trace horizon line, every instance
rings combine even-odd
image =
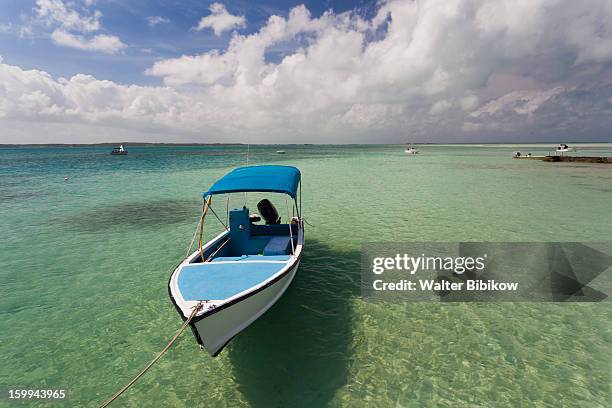
[[[489,145],[522,144],[528,145],[535,144],[555,144],[555,142],[545,141],[533,141],[527,142],[507,141],[497,142],[412,142],[408,143],[404,142],[390,143],[251,143],[229,142],[200,143],[194,142],[109,142],[87,143],[0,143],[0,148],[13,147],[68,147],[91,146],[101,146],[99,147],[122,145],[128,145],[141,147],[150,146],[249,146],[300,146],[321,145],[338,146],[342,145],[349,146],[386,145],[392,146],[397,145],[479,145],[487,144]],[[565,141],[561,143],[572,144],[612,144],[612,141]]]

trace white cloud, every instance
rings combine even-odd
[[[118,52],[127,47],[118,37],[114,36],[101,34],[88,38],[67,32],[60,29],[57,29],[52,32],[51,37],[54,42],[59,45],[85,50],[94,51],[99,51],[110,54],[113,54]]]
[[[434,103],[430,109],[430,113],[433,115],[437,115],[443,113],[449,109],[453,106],[452,102],[451,102],[447,100],[442,100]]]
[[[596,131],[612,128],[612,84],[610,63],[612,59],[600,45],[612,40],[612,9],[605,0],[593,0],[589,3],[572,2],[560,7],[560,1],[523,1],[431,0],[419,2],[397,0],[383,3],[374,19],[365,20],[354,13],[326,13],[314,19],[303,5],[293,8],[287,17],[273,16],[257,31],[248,35],[234,34],[226,49],[158,61],[145,72],[163,80],[164,86],[126,86],[80,74],[68,79],[55,79],[41,71],[28,71],[3,63],[0,67],[0,118],[13,121],[77,123],[126,129],[160,131],[184,136],[182,140],[244,141],[248,135],[252,142],[354,142],[367,140],[402,141],[408,132],[413,139],[439,141],[450,135],[496,135],[498,130],[523,135],[528,127],[531,134],[565,132],[593,137]],[[266,56],[272,47],[288,49],[280,60],[271,61]]]
[[[470,111],[476,108],[478,105],[479,100],[477,96],[473,95],[468,95],[459,99],[459,105],[463,110],[467,111]]]
[[[464,122],[462,126],[462,130],[466,132],[475,132],[481,130],[481,125],[471,122]]]
[[[220,58],[219,51],[213,50],[211,52],[197,56],[183,56],[179,58],[170,60],[163,60],[155,63],[153,67],[145,71],[148,75],[164,77],[166,85],[173,86],[192,83],[210,85],[222,80],[225,78],[230,79],[237,66],[237,62],[231,54]],[[205,66],[205,71],[201,68]]]
[[[61,0],[37,0],[35,10],[36,20],[53,29],[50,35],[51,40],[57,45],[90,51],[98,51],[113,54],[122,50],[127,47],[117,36],[104,34],[94,34],[102,29],[101,21],[102,13],[97,9],[88,15],[78,12],[74,3],[66,3]],[[94,1],[85,1],[85,6],[92,6]],[[26,26],[31,34],[32,26]]]
[[[7,23],[0,23],[0,33],[4,33],[11,34],[15,35],[22,39],[25,38],[32,38],[33,34],[32,26],[26,25],[19,25],[9,22]]]
[[[69,5],[64,4],[63,0],[37,0],[36,5],[35,12],[38,18],[39,18],[51,26],[58,25],[65,30],[70,30],[80,32],[92,32],[100,30],[101,26],[100,20],[102,16],[101,12],[97,10],[90,16],[83,15],[78,12]]]
[[[209,8],[211,14],[205,17],[202,17],[195,29],[200,31],[206,28],[211,28],[216,36],[220,36],[224,32],[235,29],[246,27],[246,20],[245,16],[233,15],[229,13],[223,4],[219,3],[212,3]]]
[[[160,24],[169,23],[170,21],[169,19],[164,17],[158,16],[150,16],[148,17],[147,18],[147,24],[151,27],[153,27]]]
[[[0,23],[0,32],[3,32],[8,33],[13,31],[13,27],[12,23],[8,22],[10,23]]]
[[[570,89],[569,89],[560,86],[541,91],[526,91],[524,90],[511,92],[489,102],[476,111],[472,112],[470,116],[477,117],[484,115],[494,115],[506,109],[510,109],[520,115],[531,115],[541,106],[545,104],[548,100],[560,94],[567,93]]]

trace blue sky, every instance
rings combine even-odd
[[[192,29],[204,15],[210,14],[208,8],[215,1],[187,0],[161,1],[133,0],[126,1],[114,0],[97,0],[93,5],[102,12],[103,31],[116,35],[130,46],[123,53],[114,55],[101,53],[95,54],[86,51],[54,45],[52,40],[34,32],[32,39],[27,36],[21,37],[13,32],[0,32],[0,53],[6,62],[23,68],[44,70],[55,76],[69,77],[79,73],[88,73],[99,79],[109,79],[120,83],[153,84],[161,83],[159,79],[144,75],[144,71],[158,59],[178,57],[185,54],[196,54],[227,47],[232,32],[225,32],[218,38],[211,30],[197,31]],[[268,2],[238,1],[222,2],[231,13],[246,16],[247,26],[239,32],[246,34],[256,31],[273,14],[286,16],[291,8],[304,3],[314,16],[331,9],[338,12],[356,9],[364,15],[371,15],[375,9],[376,1],[290,1],[279,0]],[[32,18],[35,0],[3,0],[0,16],[0,25],[22,25]],[[277,59],[283,52],[283,46],[266,50],[270,59]],[[146,18],[155,16],[162,17],[169,21],[151,26]]]
[[[477,0],[280,1],[76,0],[3,0],[0,16],[0,143],[82,143],[120,140],[172,142],[329,143],[475,142],[612,141],[612,1],[535,0],[531,1]]]

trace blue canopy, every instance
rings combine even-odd
[[[261,165],[236,168],[214,183],[207,192],[203,194],[204,197],[217,194],[224,194],[238,192],[270,192],[283,193],[287,194],[293,198],[296,198],[297,190],[301,176],[300,170],[292,166],[268,165]]]

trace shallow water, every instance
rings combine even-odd
[[[296,164],[303,172],[303,212],[308,222],[305,255],[293,284],[273,308],[239,336],[215,360],[200,350],[189,332],[121,401],[122,406],[356,406],[606,406],[611,397],[612,309],[611,303],[589,304],[518,303],[458,304],[416,303],[369,303],[360,298],[360,244],[367,241],[609,241],[612,224],[612,166],[545,162],[510,159],[516,149],[545,155],[547,147],[422,146],[422,155],[406,157],[401,146],[251,146],[250,163]],[[0,387],[68,389],[68,405],[94,405],[102,402],[127,381],[163,347],[182,322],[168,299],[166,285],[171,268],[186,254],[201,208],[201,192],[233,166],[245,164],[245,146],[215,146],[207,147],[131,147],[129,156],[110,156],[106,147],[0,149],[0,258],[1,262]],[[590,148],[587,154],[612,156],[612,145]],[[208,237],[221,229],[212,221]],[[254,207],[258,196],[253,193],[247,200]],[[282,214],[284,201],[275,202]],[[224,213],[224,202],[215,207]],[[232,198],[241,205],[243,197]]]

